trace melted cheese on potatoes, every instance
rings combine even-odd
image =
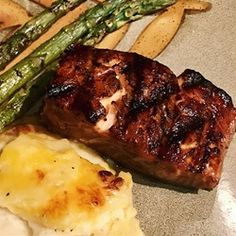
[[[117,176],[102,159],[86,150],[83,145],[72,143],[65,139],[57,139],[41,133],[31,133],[23,133],[5,145],[0,156],[0,207],[5,208],[13,214],[25,225],[25,235],[32,231],[34,235],[132,235],[142,235],[138,222],[135,218],[136,212],[132,205],[132,180],[130,174],[122,172]],[[29,224],[30,229],[26,230]],[[17,235],[21,236],[18,231]]]

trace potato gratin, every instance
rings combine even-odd
[[[122,172],[116,175],[101,158],[81,144],[72,143],[65,139],[55,138],[41,132],[33,132],[24,128],[23,131],[15,128],[1,136],[2,153],[0,159],[0,180],[1,184],[0,193],[0,221],[1,235],[45,235],[119,235],[142,235],[138,222],[135,218],[136,213],[132,203],[132,180],[130,174]]]

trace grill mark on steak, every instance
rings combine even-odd
[[[170,69],[160,63],[136,54],[107,50],[98,49],[77,45],[67,53],[62,60],[56,76],[49,87],[44,106],[43,117],[50,128],[68,137],[78,139],[101,153],[129,167],[171,183],[198,188],[210,189],[216,186],[220,178],[224,155],[236,128],[236,111],[228,94],[215,86],[198,72],[188,69],[183,72],[180,76],[176,77]],[[97,126],[101,120],[109,123],[107,130],[97,129]],[[107,121],[107,116],[112,110],[115,119]],[[121,94],[116,99],[112,100],[113,94]],[[105,101],[109,101],[110,105],[104,105]]]

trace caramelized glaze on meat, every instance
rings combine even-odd
[[[176,77],[170,69],[160,63],[136,54],[109,50],[99,49],[77,45],[65,55],[60,64],[57,74],[48,89],[43,113],[43,117],[50,128],[65,136],[77,139],[85,143],[101,153],[124,165],[148,175],[153,176],[168,182],[189,187],[211,189],[216,186],[219,181],[225,152],[235,131],[236,123],[236,110],[233,106],[230,96],[224,91],[216,87],[199,73],[188,69],[183,72],[180,76]]]

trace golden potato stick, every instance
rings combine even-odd
[[[121,40],[122,40],[129,28],[129,25],[131,24],[128,24],[109,34],[103,38],[101,42],[94,46],[97,48],[114,49]],[[97,2],[102,2],[105,0],[97,0]]]
[[[127,24],[125,25],[119,29],[111,33],[104,37],[102,41],[95,46],[97,48],[114,49],[117,45],[120,42],[127,32],[129,28],[129,24]]]
[[[30,17],[25,9],[18,4],[10,0],[0,0],[0,30],[10,27],[15,26],[21,25],[27,22],[30,18]]]
[[[194,0],[180,0],[183,2],[185,10],[191,10],[206,11],[210,9],[211,7],[211,3],[202,1]]]
[[[56,0],[30,0],[33,1],[43,6],[48,7],[52,5],[52,3]]]
[[[135,52],[150,58],[154,58],[159,55],[170,42],[175,35],[179,28],[184,14],[184,10],[200,10],[200,11],[209,9],[211,5],[209,3],[196,0],[180,0],[175,4],[171,6],[164,12],[155,18],[142,32],[139,36],[130,50],[131,52]]]
[[[63,27],[74,21],[78,18],[81,13],[82,13],[87,9],[86,4],[85,2],[78,7],[73,10],[53,24],[51,28],[44,34],[38,39],[34,42],[25,50],[10,63],[8,64],[4,70],[0,71],[0,74],[4,73],[7,70],[13,66],[21,60],[27,56],[35,49],[44,42],[51,38],[53,36]]]
[[[184,7],[180,6],[180,4],[176,4],[172,7],[168,8],[168,10],[163,13],[155,18],[142,32],[130,50],[131,52],[135,52],[150,58],[154,58],[161,53],[171,40],[173,38],[179,27],[184,13]]]

